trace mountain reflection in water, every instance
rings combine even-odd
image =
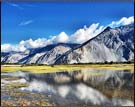
[[[18,71],[20,72],[14,72],[16,73],[11,75],[13,76],[14,75],[25,78],[25,80],[30,84],[28,85],[30,86],[21,88],[21,90],[39,92],[45,94],[51,95],[51,99],[48,99],[58,105],[113,105],[130,106],[134,106],[133,102],[134,98],[133,94],[134,92],[134,85],[133,87],[134,81],[134,74],[131,72],[127,70],[118,71],[112,70],[77,70],[79,71],[68,72],[64,71],[62,72],[50,73],[44,74],[46,73],[38,74],[24,72]]]

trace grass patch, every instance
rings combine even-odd
[[[19,78],[17,77],[7,77],[5,78],[4,79],[4,80],[9,81],[19,80]]]
[[[122,99],[126,99],[125,98],[129,100],[134,101],[134,97],[133,92],[125,91],[121,89],[122,90],[117,89],[113,90],[108,90],[110,89],[106,90],[108,89],[104,90],[103,92],[108,98],[117,97]]]
[[[64,71],[71,71],[75,70],[90,69],[101,69],[99,70],[103,69],[118,70],[129,70],[134,71],[134,64],[85,64],[87,65],[82,64],[82,65],[80,64],[78,65],[58,65],[48,66],[50,65],[36,66],[37,65],[33,66],[10,66],[6,67],[8,66],[1,66],[1,72],[11,72],[20,70],[23,71],[30,71],[36,73],[47,73]]]
[[[19,88],[26,87],[29,85],[26,83],[16,83],[14,84],[10,84],[9,87],[11,89]]]
[[[10,94],[11,96],[20,97],[28,96],[30,93],[28,92],[11,92]]]

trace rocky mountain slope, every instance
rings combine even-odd
[[[110,62],[110,61],[117,62],[130,61],[134,59],[134,26],[133,24],[129,24],[131,25],[121,26],[116,28],[112,28],[108,27],[102,32],[100,34],[84,43],[80,46],[75,49],[71,49],[71,50],[65,53],[60,57],[56,60],[55,64],[69,64],[78,63],[103,62],[107,61]]]
[[[1,55],[1,62],[4,63],[18,63],[20,59],[21,59],[27,56],[29,54],[26,54],[22,52],[6,52],[8,53],[2,52]]]
[[[134,60],[134,24],[129,24],[131,25],[121,26],[116,28],[112,28],[108,27],[102,32],[100,34],[93,38],[80,45],[78,44],[62,43],[54,44],[39,48],[32,49],[28,49],[24,52],[12,52],[6,53],[2,52],[1,55],[1,62],[6,63],[15,63],[32,64],[30,63],[39,64],[64,64],[83,63],[90,63],[103,62],[103,63],[107,61],[107,62],[111,62],[111,61],[115,62],[132,61]]]
[[[24,52],[20,52],[8,53],[9,54],[3,53],[1,55],[1,62],[8,63],[20,63],[29,64],[33,63],[40,64],[53,64],[55,62],[56,58],[60,57],[59,56],[72,48],[73,48],[79,44],[71,44],[61,43],[57,43],[59,44],[54,44],[46,46],[46,47],[31,49],[29,49]]]

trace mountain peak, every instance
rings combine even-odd
[[[71,51],[66,52],[65,54],[58,59],[57,59],[55,63],[58,64],[65,64],[82,63],[91,63],[102,62],[104,63],[105,61],[109,62],[114,61],[112,62],[117,62],[130,61],[134,59],[134,48],[133,41],[134,31],[133,26],[129,26],[131,25],[127,26],[121,26],[116,28],[112,28],[108,26],[105,30],[93,38],[87,41],[78,47],[74,49]]]
[[[104,31],[110,31],[108,30],[113,29],[109,26],[105,28]]]
[[[46,64],[64,64],[83,63],[89,63],[102,62],[104,63],[105,61],[109,62],[113,61],[114,62],[133,61],[134,57],[134,28],[133,24],[130,25],[122,26],[114,28],[109,27],[109,26],[102,32],[96,36],[82,44],[64,43],[59,43],[47,45],[48,46],[33,49],[29,49],[30,52],[24,53],[18,53],[20,52],[15,53],[13,52],[8,54],[4,53],[1,53],[1,62],[10,63],[14,63],[12,62],[19,63],[27,63]]]

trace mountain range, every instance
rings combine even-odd
[[[107,27],[106,29],[96,36],[94,37],[82,44],[64,43],[52,44],[44,47],[31,49],[27,49],[26,51],[22,52],[1,52],[1,62],[4,63],[15,63],[32,64],[30,63],[39,64],[65,64],[84,63],[95,63],[99,62],[103,63],[107,61],[108,62],[122,62],[133,61],[134,59],[134,24],[129,24],[131,25],[127,25],[114,28]]]

